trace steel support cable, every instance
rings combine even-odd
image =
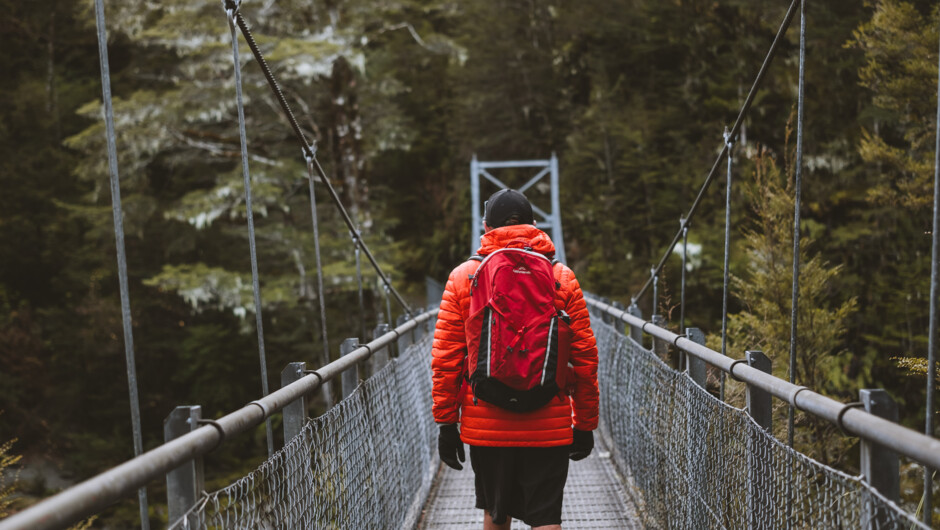
[[[143,453],[140,410],[132,327],[132,316],[130,308],[126,258],[118,165],[110,77],[110,68],[107,47],[107,31],[104,12],[103,0],[95,0],[95,13],[102,86],[102,95],[105,121],[113,221],[116,247],[126,366],[132,422],[132,432],[135,457]],[[148,500],[146,488],[142,487],[138,490],[139,510],[142,530],[149,530]]]
[[[389,326],[393,325],[390,298],[388,287],[383,285],[383,289],[385,297],[387,316],[387,322]]]
[[[689,227],[684,218],[679,220],[682,232],[683,244],[682,260],[681,265],[680,288],[680,313],[679,326],[680,334],[685,334],[685,316],[686,294],[686,272],[688,249],[688,231]],[[686,359],[685,352],[680,350],[679,355],[679,366],[680,370],[686,369]]]
[[[789,8],[749,92],[730,131],[732,138],[736,136],[749,110],[783,38],[796,12],[796,7],[800,4],[800,0],[793,0]],[[686,223],[691,221],[701,201],[717,174],[721,162],[726,155],[727,145],[722,148],[688,212],[685,217]],[[681,227],[674,237],[660,260],[654,269],[659,274],[684,233]],[[632,303],[644,295],[652,283],[652,276],[644,284],[641,288],[632,298]]]
[[[797,138],[794,180],[794,212],[791,303],[791,322],[789,352],[789,383],[795,384],[798,317],[800,262],[800,243],[801,205],[803,157],[804,111],[805,38],[806,28],[805,3],[801,1],[800,16],[799,65],[797,103]],[[793,461],[791,458],[788,468],[787,499],[786,515],[788,528],[790,527],[792,511],[792,485]],[[788,417],[787,446],[793,448],[794,439],[795,407],[791,403],[788,408]]]
[[[726,200],[725,207],[723,284],[722,307],[721,350],[722,355],[727,355],[728,296],[729,292],[730,268],[730,243],[731,221],[731,205],[733,174],[733,151],[735,140],[729,131],[725,131],[725,138],[727,157]],[[725,376],[722,372],[720,380],[720,399],[724,402],[725,392]]]
[[[315,175],[313,167],[313,155],[304,154],[307,163],[310,205],[314,240],[314,246],[317,274],[318,299],[320,312],[322,343],[321,364],[326,366],[330,361],[330,353],[327,329],[327,318],[325,304],[325,297],[319,236],[318,219],[315,191]],[[324,397],[327,407],[331,407],[333,403],[330,383],[323,384]]]
[[[237,4],[226,3],[226,11],[231,35],[236,89],[236,99],[238,115],[243,177],[244,181],[247,219],[249,234],[249,244],[252,275],[253,296],[254,300],[263,396],[267,396],[269,392],[262,318],[262,311],[254,224],[252,206],[251,179],[248,164],[247,135],[245,121],[242,88],[240,63],[235,18]],[[268,454],[270,458],[274,453],[273,430],[271,420],[266,419],[266,431]]]
[[[313,158],[313,165],[318,175],[326,186],[331,198],[341,215],[350,232],[355,233],[355,225],[315,155],[315,151],[301,129],[291,109],[261,51],[254,39],[246,22],[236,7],[235,14],[235,21],[260,67],[268,84],[290,124],[295,135],[300,142],[305,156]],[[362,251],[370,262],[379,277],[389,289],[408,316],[412,316],[413,312],[403,298],[393,286],[366,245],[361,242]]]
[[[652,306],[651,319],[655,319],[657,315],[658,301],[658,278],[656,269],[650,269],[651,277],[653,284],[653,297]]]
[[[360,322],[360,340],[366,340],[365,310],[363,288],[363,281],[361,265],[361,235],[357,230],[353,235],[355,263],[358,291],[359,320]]]
[[[926,395],[925,432],[927,436],[934,437],[934,416],[937,354],[938,312],[938,296],[940,296],[940,232],[940,175],[940,64],[938,64],[938,104],[936,130],[934,192],[932,239],[932,254],[929,324]],[[935,470],[925,465],[924,474],[924,491],[922,521],[930,527],[932,519],[932,479]]]

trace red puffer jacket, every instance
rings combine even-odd
[[[470,275],[474,274],[480,262],[471,260],[460,265],[450,274],[442,300],[434,337],[432,354],[433,414],[437,423],[461,423],[461,439],[467,444],[479,446],[521,446],[544,447],[572,444],[572,427],[586,431],[596,429],[598,420],[597,349],[582,291],[571,269],[562,264],[554,265],[554,277],[561,287],[556,290],[555,306],[569,314],[572,339],[569,362],[572,367],[574,383],[570,375],[568,385],[572,395],[560,394],[544,407],[529,413],[514,413],[479,400],[474,404],[472,393],[465,384],[467,347],[464,323],[469,315],[470,293]],[[485,255],[501,248],[519,248],[528,247],[549,257],[554,256],[555,248],[548,235],[531,225],[513,225],[492,230],[483,235],[478,254]]]

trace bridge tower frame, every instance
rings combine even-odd
[[[536,215],[536,226],[541,229],[550,229],[553,242],[556,248],[556,258],[563,263],[567,263],[561,221],[559,186],[559,169],[557,156],[553,151],[549,160],[480,161],[473,155],[471,162],[471,192],[472,204],[471,255],[477,251],[483,231],[483,215],[481,199],[481,176],[501,188],[510,187],[490,173],[488,169],[533,168],[542,168],[539,172],[520,187],[515,189],[523,193],[543,179],[546,175],[550,175],[550,187],[551,207],[549,213],[532,203],[533,211]]]

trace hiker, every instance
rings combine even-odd
[[[561,529],[562,495],[568,472],[568,461],[585,459],[594,448],[593,432],[598,422],[597,350],[583,294],[571,268],[553,260],[555,249],[550,237],[535,226],[532,206],[523,194],[510,188],[494,193],[485,205],[484,232],[478,254],[451,271],[442,300],[432,347],[433,415],[440,428],[438,446],[441,461],[459,471],[465,459],[463,443],[470,445],[470,461],[475,474],[476,507],[484,510],[484,529],[509,529],[513,517],[537,529]]]

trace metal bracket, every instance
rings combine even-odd
[[[319,381],[318,386],[323,386],[321,385],[325,382],[322,376],[318,371],[314,370],[304,370],[302,373],[306,375],[315,375]]]
[[[197,420],[196,424],[202,426],[209,425],[215,428],[219,435],[217,442],[209,451],[213,451],[219,447],[224,442],[226,438],[226,434],[223,427],[215,420],[209,419],[201,419]]]
[[[865,405],[861,402],[852,402],[844,405],[840,410],[837,415],[837,419],[836,423],[845,435],[850,436],[856,436],[855,434],[848,431],[845,428],[843,421],[844,414],[849,410],[853,408],[861,408]]]
[[[730,366],[728,372],[729,376],[733,379],[739,382],[745,382],[742,380],[734,374],[734,367],[738,364],[742,363],[746,365],[748,364],[748,360],[746,359],[739,359],[734,361]]]

